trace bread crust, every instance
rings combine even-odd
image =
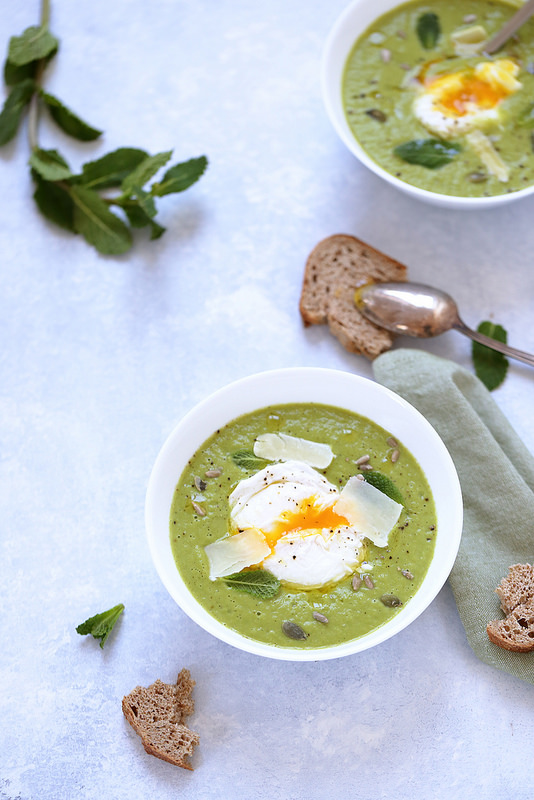
[[[320,241],[308,256],[305,267],[299,306],[300,313],[305,326],[317,324],[328,324],[331,332],[349,352],[363,355],[372,360],[392,346],[394,338],[392,334],[363,317],[354,304],[354,293],[358,287],[370,282],[403,281],[407,278],[407,267],[354,236],[346,234],[335,234]]]
[[[147,753],[167,762],[189,770],[194,770],[189,761],[195,747],[199,742],[199,735],[186,727],[186,718],[194,711],[194,702],[191,695],[195,683],[191,678],[189,670],[182,668],[175,685],[167,684],[158,679],[148,687],[138,686],[122,699],[122,708],[125,718],[140,737],[144,748]]]
[[[486,629],[490,641],[502,648],[515,652],[529,653],[534,650],[534,567],[529,564],[514,564],[509,569],[508,575],[503,579],[495,590],[501,602],[501,607],[506,615],[504,619],[490,621]]]

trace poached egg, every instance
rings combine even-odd
[[[387,544],[389,533],[398,520],[403,507],[357,476],[349,478],[342,492],[306,462],[291,460],[270,465],[238,483],[229,498],[230,514],[230,535],[207,546],[205,550],[210,566],[210,579],[214,580],[252,566],[263,567],[287,584],[306,589],[318,588],[337,582],[357,570],[365,559],[367,537],[383,548]]]
[[[420,78],[418,94],[413,104],[413,112],[426,129],[443,139],[449,139],[466,134],[476,129],[483,129],[489,125],[498,123],[500,118],[500,105],[507,97],[521,89],[522,85],[517,79],[519,68],[511,59],[499,59],[495,61],[486,61],[478,63],[471,68],[437,76]]]

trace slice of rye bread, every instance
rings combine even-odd
[[[122,707],[125,717],[141,738],[145,751],[149,754],[175,765],[191,770],[193,769],[189,761],[195,747],[199,742],[199,736],[187,727],[184,720],[194,711],[194,702],[191,695],[195,682],[191,679],[190,672],[186,669],[181,669],[175,685],[167,684],[158,679],[148,687],[137,686],[132,692],[123,698]]]
[[[500,600],[502,609],[507,616],[503,619],[491,621],[487,626],[487,633],[490,640],[497,645],[505,649],[516,652],[528,652],[534,650],[534,567],[529,564],[515,564],[510,567],[508,575],[503,579],[496,590]]]
[[[348,351],[363,355],[372,360],[393,345],[394,335],[369,321],[359,312],[354,303],[355,289],[368,282],[405,281],[407,277],[407,267],[353,236],[344,234],[335,234],[319,242],[309,255],[306,263],[299,307],[305,326],[327,323],[331,331]]]

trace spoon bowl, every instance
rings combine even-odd
[[[457,306],[452,297],[443,291],[423,284],[403,282],[368,283],[356,290],[354,300],[356,307],[368,319],[377,325],[397,334],[421,338],[434,337],[453,329],[462,333],[477,342],[501,353],[534,366],[534,355],[518,350],[469,328],[460,318]]]

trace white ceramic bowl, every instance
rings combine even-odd
[[[357,39],[382,15],[401,4],[396,0],[354,0],[339,17],[329,35],[324,49],[322,65],[322,93],[327,112],[334,127],[343,142],[356,157],[373,172],[389,183],[412,197],[443,207],[462,210],[491,208],[506,204],[534,193],[534,185],[512,193],[481,198],[457,197],[436,193],[413,186],[397,178],[378,165],[361,147],[348,125],[342,101],[342,82],[346,61]]]
[[[460,486],[454,465],[443,443],[427,420],[402,398],[374,381],[345,372],[319,368],[289,368],[255,374],[224,387],[193,408],[173,430],[159,454],[149,480],[145,509],[148,540],[154,564],[166,589],[186,614],[203,628],[223,641],[248,652],[277,659],[299,661],[331,659],[363,651],[397,634],[425,610],[445,583],[455,560],[461,537],[463,509]],[[437,534],[434,556],[425,579],[416,594],[389,622],[358,639],[330,647],[311,649],[285,648],[254,641],[217,622],[190,594],[176,567],[170,545],[170,511],[174,491],[188,460],[215,430],[242,415],[267,406],[294,402],[327,404],[347,409],[371,419],[401,441],[417,459],[428,479],[434,498],[437,515]]]

